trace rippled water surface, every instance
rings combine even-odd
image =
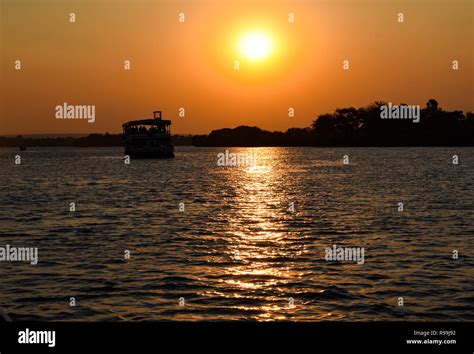
[[[0,262],[0,305],[13,319],[72,320],[286,320],[304,321],[343,320],[474,320],[474,148],[272,148],[230,149],[231,152],[251,152],[257,155],[257,167],[218,167],[217,156],[224,148],[178,147],[175,160],[132,160],[130,165],[124,164],[121,148],[32,148],[21,152],[14,149],[0,149],[1,194],[0,199],[0,246],[39,247],[39,263],[35,266],[25,263]],[[365,247],[365,264],[326,261],[324,249],[333,245],[344,247]],[[23,157],[20,165],[13,164],[16,153]],[[459,155],[459,165],[452,165],[453,154]],[[70,296],[77,300],[76,307],[69,307]],[[76,203],[76,212],[69,212],[70,202]],[[350,164],[342,164],[343,155],[348,155]],[[130,260],[124,260],[125,249],[130,251]],[[453,259],[453,250],[458,250],[460,259]],[[404,212],[397,211],[400,202],[404,203]],[[404,307],[398,307],[399,297],[403,297]],[[293,201],[294,213],[287,210]],[[185,306],[178,305],[181,297]]]

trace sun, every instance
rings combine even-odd
[[[239,42],[239,52],[246,58],[252,61],[260,61],[269,57],[273,50],[273,42],[270,36],[262,32],[249,32],[242,37]]]

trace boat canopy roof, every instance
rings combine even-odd
[[[135,120],[127,122],[123,124],[123,128],[140,125],[151,125],[160,126],[167,125],[171,125],[171,121],[170,120],[156,119],[143,119],[141,120]]]

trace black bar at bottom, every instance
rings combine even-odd
[[[311,323],[277,322],[264,323],[250,322],[147,322],[131,323],[125,322],[111,323],[37,322],[0,323],[0,353],[19,352],[134,352],[290,352],[405,352],[429,352],[474,353],[474,322],[323,322]],[[42,338],[47,342],[44,331],[55,331],[55,340],[54,347],[47,344],[20,344],[19,341],[36,341]]]

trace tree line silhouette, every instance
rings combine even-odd
[[[420,110],[420,122],[416,123],[409,119],[381,119],[381,107],[388,103],[377,101],[364,108],[346,108],[336,109],[335,112],[318,116],[309,128],[292,128],[284,132],[269,132],[256,127],[241,126],[233,129],[221,129],[212,131],[209,135],[193,136],[193,145],[198,146],[317,146],[325,147],[352,146],[474,146],[474,115],[471,111],[465,114],[461,111],[446,111],[440,108],[436,100],[430,99],[424,108]]]
[[[232,129],[226,128],[212,131],[209,135],[172,135],[174,145],[214,146],[227,147],[286,146],[316,146],[325,147],[350,146],[474,146],[474,115],[471,111],[465,114],[461,111],[446,111],[440,108],[436,100],[430,99],[424,108],[420,110],[420,122],[416,123],[409,119],[381,119],[381,107],[388,103],[378,101],[362,108],[340,108],[331,113],[319,115],[313,122],[311,126],[306,128],[291,128],[284,132],[272,132],[263,130],[257,127],[241,126]],[[18,147],[23,145],[28,146],[76,146],[80,147],[103,146],[122,146],[124,143],[122,134],[107,134],[93,134],[83,137],[61,137],[25,138],[21,136],[13,137],[0,137],[0,146]]]

